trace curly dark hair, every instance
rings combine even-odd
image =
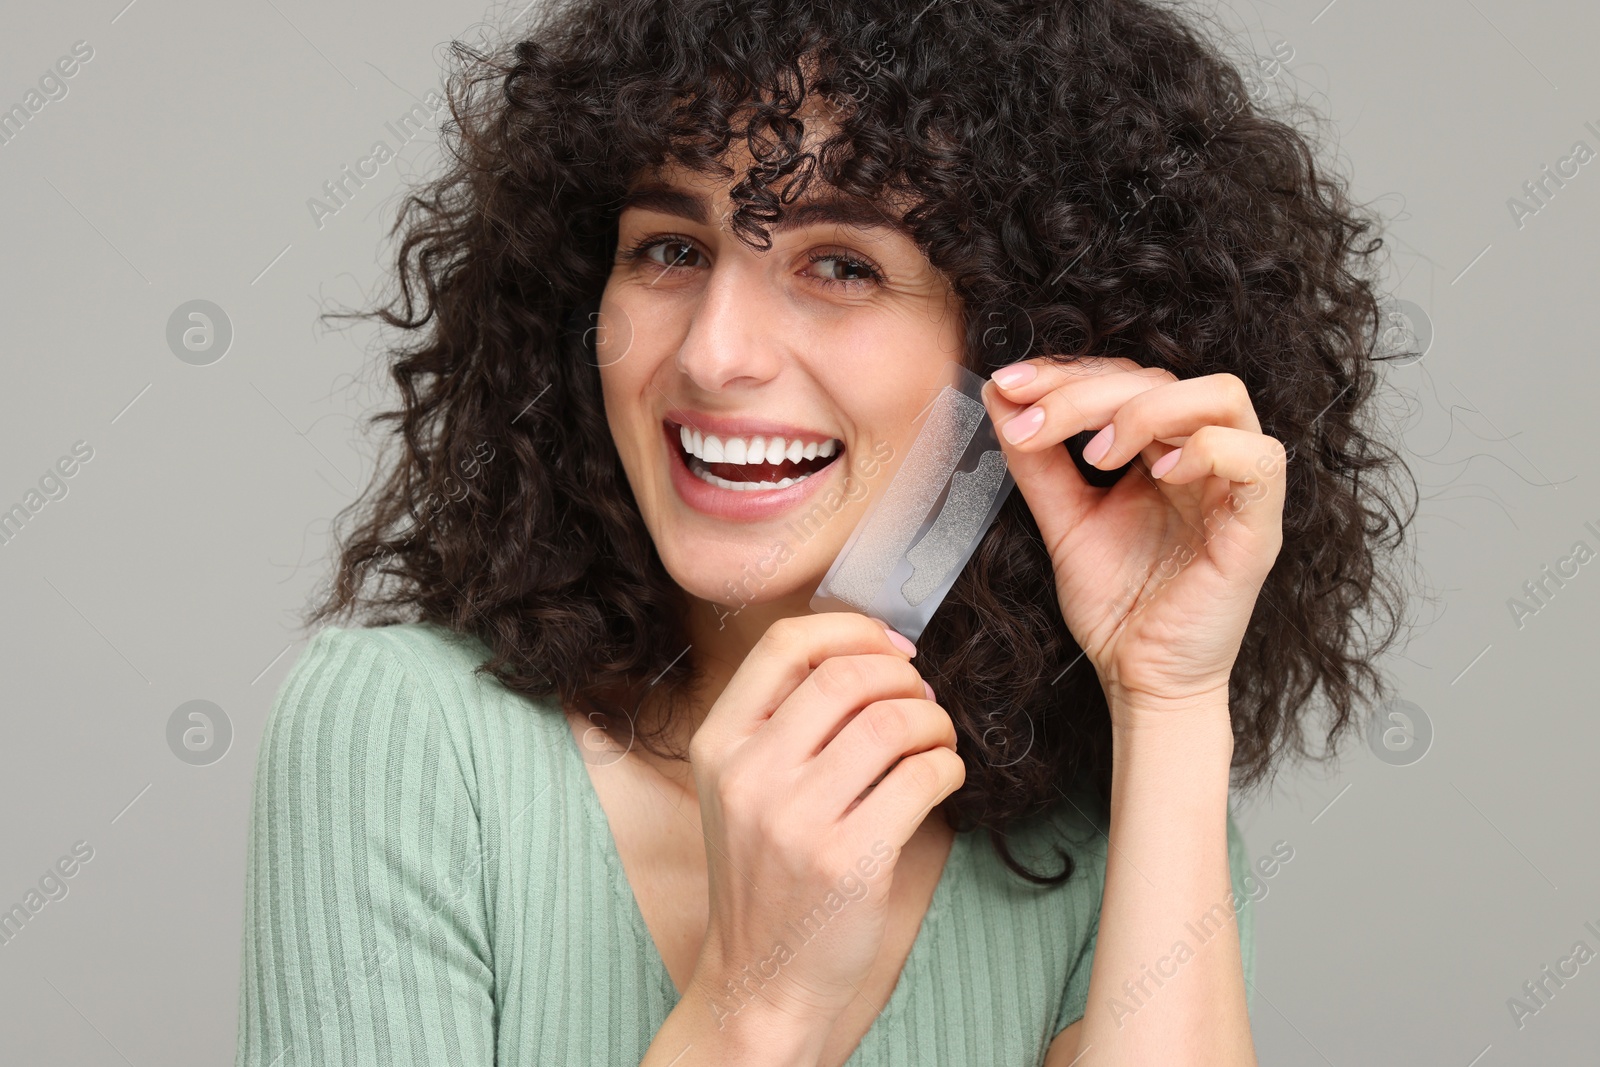
[[[337,518],[356,523],[306,625],[362,610],[367,622],[429,621],[482,639],[493,655],[482,668],[510,689],[621,724],[652,687],[673,708],[697,681],[684,647],[687,597],[666,572],[642,520],[607,425],[598,371],[580,327],[611,272],[621,199],[631,180],[666,161],[732,179],[722,158],[738,135],[755,161],[731,190],[733,232],[753,248],[771,247],[765,227],[815,179],[862,198],[907,197],[909,233],[962,300],[969,368],[981,374],[1018,359],[1118,356],[1187,377],[1228,371],[1244,381],[1265,431],[1289,448],[1283,547],[1261,592],[1230,681],[1235,788],[1258,787],[1282,754],[1308,755],[1305,724],[1321,708],[1329,752],[1389,685],[1374,661],[1405,627],[1406,587],[1390,564],[1415,513],[1415,482],[1374,423],[1380,313],[1373,267],[1378,225],[1317,162],[1307,133],[1259,108],[1238,68],[1210,38],[1170,9],[1126,0],[557,0],[515,41],[483,50],[453,43],[444,174],[407,194],[397,213],[399,290],[385,306],[359,314],[413,334],[389,367],[403,405],[370,418],[399,424],[399,461]],[[1111,734],[1104,692],[1062,619],[1050,563],[1022,494],[1013,493],[920,640],[918,664],[957,726],[967,780],[944,806],[955,829],[984,828],[1011,869],[1040,883],[1065,879],[1024,870],[1006,848],[1006,827],[1075,793],[1109,803]],[[829,105],[831,135],[806,152],[800,106],[813,96]]]

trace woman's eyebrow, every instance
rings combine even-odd
[[[860,229],[889,229],[911,237],[910,232],[902,222],[871,201],[830,193],[817,197],[811,197],[783,207],[783,216],[767,225],[772,231],[779,232],[808,225],[829,223],[850,226]],[[622,209],[633,208],[676,216],[704,225],[710,216],[708,201],[701,195],[661,184],[646,184],[629,191],[622,199]]]

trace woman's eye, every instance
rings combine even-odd
[[[665,267],[691,267],[697,265],[692,259],[700,254],[693,246],[683,241],[674,239],[665,239],[651,243],[638,251],[657,265]]]
[[[829,264],[833,266],[823,266],[824,280],[832,284],[854,287],[862,284],[881,281],[881,274],[869,264],[856,258],[835,253],[822,253],[811,256],[812,264]],[[830,272],[836,276],[831,277],[827,276]]]
[[[884,280],[882,273],[869,262],[854,256],[840,253],[816,252],[807,257],[818,273],[821,282],[827,286],[853,289],[872,284],[880,284]],[[678,268],[694,269],[705,265],[705,256],[694,244],[684,239],[672,237],[655,237],[639,242],[624,254],[628,261],[644,260],[662,271]]]

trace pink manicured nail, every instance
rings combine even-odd
[[[924,680],[924,686],[929,700],[936,700],[935,692],[929,683]]]
[[[893,644],[898,648],[910,655],[914,657],[916,653],[915,645],[903,635],[892,629],[886,626],[885,630]]]
[[[1176,466],[1181,456],[1182,447],[1174,449],[1156,461],[1151,467],[1151,476],[1158,479],[1162,477]]]
[[[1083,452],[1084,459],[1091,464],[1097,464],[1109,451],[1114,439],[1114,424],[1108,424],[1095,435],[1085,446]]]
[[[1013,444],[1021,443],[1037,433],[1045,419],[1045,411],[1041,408],[1034,405],[1006,423],[1001,430],[1007,441]]]
[[[1034,379],[1037,373],[1037,368],[1032,364],[1023,362],[1005,366],[993,372],[990,377],[1001,388],[1010,389],[1024,384]]]

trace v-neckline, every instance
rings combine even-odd
[[[590,838],[596,840],[611,876],[610,889],[620,897],[638,942],[643,948],[647,964],[673,1007],[681,997],[646,921],[625,870],[609,820],[590,777],[588,766],[565,711],[558,706],[556,718],[567,741],[567,749],[576,762],[580,803],[596,832]],[[889,997],[841,1067],[856,1067],[861,1053],[880,1034],[880,1026],[906,996],[917,971],[926,966],[933,931],[947,907],[954,879],[966,865],[965,849],[972,832],[955,833],[933,893]]]

